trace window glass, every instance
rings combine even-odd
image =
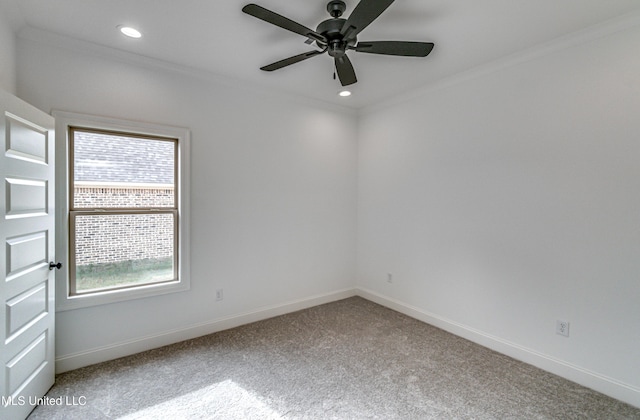
[[[175,141],[127,136],[122,134],[85,131],[73,129],[73,177],[74,187],[72,208],[88,208],[175,207],[175,158],[176,150]]]
[[[176,267],[174,263],[175,244],[174,239],[175,224],[173,214],[132,214],[76,215],[73,219],[75,238],[74,250],[75,258],[75,294],[122,287],[170,281],[176,279]]]

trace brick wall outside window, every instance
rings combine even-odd
[[[94,216],[76,218],[76,266],[134,260],[171,258],[174,251],[174,234],[171,214],[158,214],[103,216],[98,214]],[[116,207],[173,207],[174,192],[172,186],[136,186],[131,184],[126,186],[83,185],[75,186],[74,204],[78,208],[86,207],[101,208],[103,203],[105,209]]]

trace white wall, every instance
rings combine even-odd
[[[15,95],[16,89],[16,44],[14,32],[6,15],[4,10],[0,9],[0,88]]]
[[[370,109],[359,121],[358,285],[375,298],[435,321],[443,327],[543,365],[551,358],[549,366],[568,377],[597,376],[591,385],[612,381],[620,398],[629,385],[628,399],[640,406],[640,179],[640,54],[640,30],[638,26],[582,44],[564,49],[524,62],[467,77],[392,106]],[[555,319],[570,320],[570,339],[555,334]],[[393,283],[387,282],[387,273],[393,273]]]
[[[60,370],[71,368],[229,326],[228,318],[240,316],[238,323],[278,312],[272,310],[250,317],[241,315],[283,305],[284,310],[339,297],[341,291],[352,290],[355,276],[356,156],[356,123],[353,114],[336,112],[317,104],[238,87],[233,81],[206,79],[158,67],[143,60],[131,63],[132,57],[45,34],[29,33],[18,38],[18,96],[47,112],[53,109],[187,127],[191,130],[191,223],[191,291],[57,313],[56,350]],[[214,302],[217,288],[224,288],[224,301]]]

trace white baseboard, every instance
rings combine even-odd
[[[108,345],[73,354],[61,355],[56,358],[56,373],[60,373],[90,365],[126,356],[186,340],[191,339],[292,312],[335,301],[348,298],[356,295],[356,289],[346,289],[324,294],[318,295],[281,304],[260,308],[253,311],[214,320],[179,329],[172,330],[131,340]]]
[[[397,300],[385,296],[364,288],[356,288],[356,294],[366,299],[404,314],[486,347],[554,374],[634,406],[640,408],[640,389],[600,374],[538,352],[481,331],[427,312]]]

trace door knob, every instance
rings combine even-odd
[[[49,270],[53,270],[54,268],[59,269],[61,269],[62,265],[62,263],[60,262],[57,263],[51,262],[49,264]]]

